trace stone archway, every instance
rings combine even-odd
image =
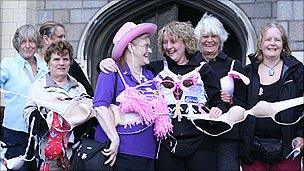
[[[105,57],[110,57],[112,46],[112,40],[115,33],[124,22],[131,21],[136,23],[147,22],[152,22],[157,24],[159,28],[173,20],[191,20],[194,27],[203,14],[203,13],[208,12],[217,16],[223,23],[225,27],[230,33],[230,37],[225,44],[225,47],[229,48],[228,52],[236,52],[231,56],[236,56],[236,59],[240,59],[245,66],[246,60],[246,55],[253,52],[255,40],[253,34],[255,35],[253,27],[243,12],[235,5],[231,2],[226,0],[215,1],[203,0],[199,1],[177,0],[153,0],[149,1],[127,0],[122,0],[118,1],[112,1],[98,11],[95,15],[89,22],[86,27],[80,40],[77,56],[79,61],[84,65],[90,79],[94,88],[98,73],[97,68],[98,62]],[[162,59],[161,54],[157,53],[156,40],[156,35],[151,39],[154,44],[153,50],[154,59]],[[183,15],[191,10],[192,16],[191,14]]]

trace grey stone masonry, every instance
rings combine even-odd
[[[304,18],[303,14],[304,12],[304,0],[252,0],[254,1],[248,0],[232,0],[247,16],[252,24],[257,35],[258,35],[261,28],[264,24],[268,22],[275,21],[281,24],[287,33],[292,51],[304,51],[304,30],[303,26]]]
[[[76,9],[70,10],[70,22],[73,23],[87,23],[94,15],[99,9],[95,8],[90,8],[92,9]]]
[[[242,4],[244,3],[240,4],[239,3],[239,7],[243,10],[245,11],[246,15],[250,18],[267,18],[272,17],[272,3],[270,2],[264,2],[265,1],[261,2],[250,3]]]
[[[302,20],[303,22],[304,12],[304,1],[302,0],[298,0],[300,1],[278,1],[277,4],[277,16],[278,20]]]
[[[12,56],[11,53],[15,51],[11,45],[11,39],[16,28],[25,23],[31,23],[39,27],[43,22],[51,20],[62,23],[66,26],[68,39],[72,42],[75,51],[76,53],[79,41],[85,27],[90,19],[104,6],[113,0],[21,0],[1,0],[1,18],[0,22],[2,31],[0,36],[1,44],[0,51],[1,56]],[[220,1],[230,1],[242,11],[246,14],[257,35],[264,23],[271,21],[276,21],[282,24],[288,35],[292,50],[299,52],[304,50],[303,41],[304,30],[303,26],[304,10],[304,0],[217,0]]]
[[[45,9],[69,9],[82,8],[82,5],[83,1],[81,0],[45,0]]]
[[[70,11],[68,10],[54,10],[54,20],[61,23],[66,24],[64,23],[69,23],[70,21]]]
[[[301,21],[290,21],[289,24],[289,40],[292,41],[303,41],[304,39],[304,22],[303,20]]]

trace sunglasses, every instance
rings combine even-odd
[[[157,84],[158,88],[164,88],[172,92],[174,91],[178,88],[184,91],[190,90],[189,89],[189,88],[197,84],[197,80],[193,78],[187,78],[183,80],[178,81],[174,81],[173,79],[169,77],[165,77],[162,81],[158,81]]]

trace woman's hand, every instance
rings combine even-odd
[[[304,142],[303,138],[299,137],[297,137],[292,140],[292,145],[293,149],[298,148],[296,147],[301,147],[299,148],[303,150],[304,148]]]
[[[216,107],[212,107],[209,112],[209,117],[212,118],[217,118],[222,114],[222,110],[220,108]]]
[[[221,97],[222,101],[229,103],[231,106],[233,103],[233,99],[231,95],[227,92],[223,90],[221,90]]]
[[[117,68],[118,69],[116,64],[114,60],[111,58],[107,58],[102,60],[101,60],[99,64],[100,70],[105,73],[108,74],[110,70],[112,72],[117,72]]]
[[[106,134],[109,139],[110,139],[111,143],[109,148],[102,151],[102,154],[109,157],[110,158],[106,160],[104,164],[108,164],[111,166],[113,166],[116,160],[117,152],[118,154],[118,149],[120,141],[119,136],[116,130],[114,123],[115,123],[113,114],[109,111],[108,107],[104,106],[98,106],[100,107],[95,107],[95,109],[97,113],[95,117],[96,117],[101,127]]]
[[[102,154],[109,157],[105,162],[104,164],[108,164],[112,167],[114,164],[116,160],[117,153],[118,153],[119,142],[119,138],[118,136],[113,140],[112,139],[111,144],[109,148],[108,149],[104,149],[102,152]]]

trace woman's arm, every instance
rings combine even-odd
[[[99,64],[99,67],[102,72],[106,74],[110,73],[109,72],[109,71],[112,72],[117,72],[117,68],[118,69],[116,64],[114,60],[111,58],[106,58],[102,60],[101,60]]]
[[[115,87],[117,83],[115,75],[112,71],[108,74],[101,72],[99,75],[96,87],[93,103],[94,107],[96,111],[97,112],[96,117],[99,123],[103,130],[110,140],[111,144],[109,148],[104,150],[103,154],[110,157],[109,158],[105,163],[106,164],[110,164],[110,166],[113,166],[115,162],[118,151],[119,143],[119,137],[115,127],[115,123],[114,116],[110,110],[108,108],[116,96]]]
[[[211,107],[211,109],[209,113],[211,118],[216,118],[222,114],[223,113],[227,112],[229,108],[229,104],[221,100],[220,83],[220,82],[212,68],[207,64],[205,64],[200,71],[201,77],[204,83],[204,85],[208,98],[208,100],[207,105]]]
[[[106,164],[110,164],[110,166],[113,166],[115,162],[118,151],[119,143],[119,137],[115,127],[114,115],[109,111],[108,107],[102,106],[98,106],[100,107],[95,107],[95,109],[97,112],[96,117],[99,123],[103,130],[106,134],[109,139],[110,139],[111,143],[110,147],[102,152],[104,155],[109,156],[109,159],[104,163]]]

